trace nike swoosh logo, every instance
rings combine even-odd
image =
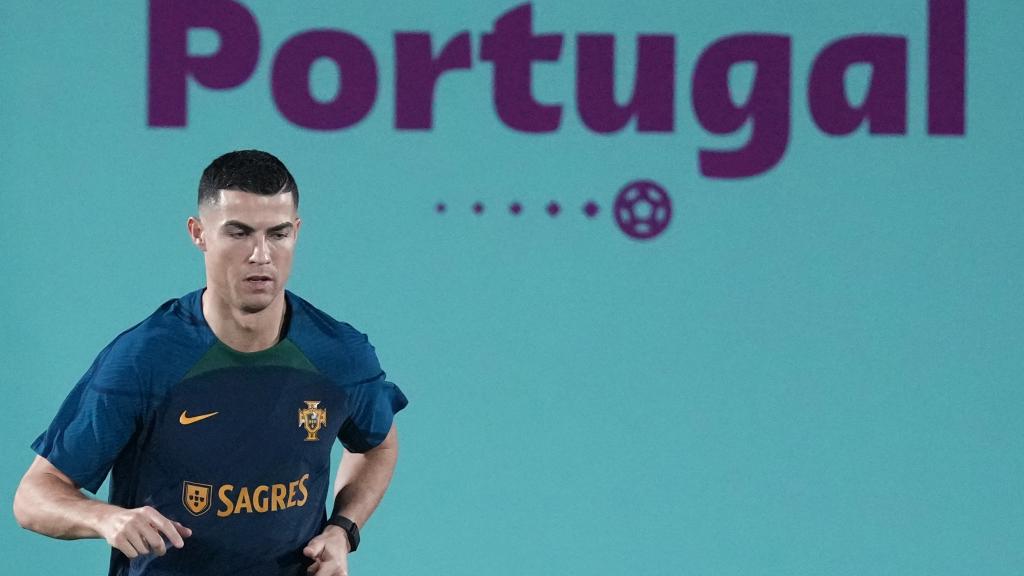
[[[179,423],[182,425],[189,425],[211,417],[219,414],[219,412],[215,412],[193,416],[187,416],[187,410],[184,410],[181,414],[179,418]]]

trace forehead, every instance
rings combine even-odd
[[[296,216],[296,212],[292,193],[281,193],[273,195],[263,195],[234,190],[219,190],[216,203],[204,203],[200,208],[200,213],[204,219],[213,219],[215,223],[231,220],[236,220],[257,228],[264,226],[273,226],[283,222],[293,220]]]

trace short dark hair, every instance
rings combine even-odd
[[[198,188],[198,204],[217,202],[219,190],[237,190],[262,195],[270,196],[282,193],[292,193],[295,207],[298,208],[299,194],[296,182],[286,167],[278,158],[266,152],[257,150],[241,150],[227,153],[217,158],[203,171]]]

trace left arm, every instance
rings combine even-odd
[[[335,484],[334,514],[345,516],[362,528],[379,504],[391,480],[398,456],[398,444],[397,429],[393,424],[385,439],[377,446],[363,454],[345,452],[339,468]],[[316,560],[308,571],[319,576],[348,576],[347,557],[349,550],[347,534],[339,526],[327,525],[322,533],[311,540],[303,551],[306,556]]]

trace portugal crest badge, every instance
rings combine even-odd
[[[304,428],[307,433],[305,441],[315,441],[319,440],[317,432],[327,424],[327,414],[326,409],[317,407],[321,401],[304,401],[307,407],[298,411],[299,426]]]
[[[190,513],[196,516],[200,516],[209,510],[211,506],[212,485],[209,485],[184,481],[183,487],[182,498],[183,504]]]

